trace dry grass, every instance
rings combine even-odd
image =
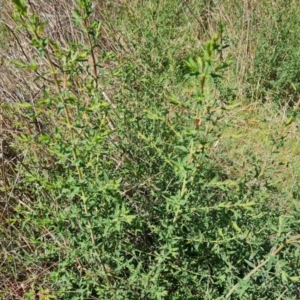
[[[263,104],[260,102],[254,102],[250,104],[246,104],[232,112],[230,121],[228,122],[229,126],[219,142],[220,152],[226,154],[225,168],[231,177],[242,178],[251,170],[254,172],[258,172],[257,179],[263,182],[269,182],[272,187],[287,194],[292,195],[300,179],[299,165],[300,157],[299,145],[300,141],[298,134],[299,120],[297,120],[287,127],[286,122],[288,118],[286,109],[279,109],[270,102]],[[285,208],[287,212],[291,212],[295,203],[284,202],[282,198],[272,199],[272,205]],[[260,166],[259,170],[255,171],[256,165]]]

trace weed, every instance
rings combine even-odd
[[[0,267],[5,280],[4,297],[55,299],[269,299],[285,296],[295,299],[295,285],[299,280],[299,226],[297,205],[273,205],[279,197],[290,203],[299,196],[296,188],[292,194],[281,190],[273,177],[280,161],[278,155],[288,144],[289,131],[297,120],[298,106],[294,107],[292,118],[280,123],[267,137],[265,144],[268,148],[266,157],[260,157],[246,141],[251,134],[257,138],[258,119],[254,118],[243,120],[235,110],[241,106],[233,87],[224,83],[234,62],[228,53],[229,39],[224,26],[212,19],[212,15],[219,8],[210,1],[205,3],[202,13],[206,16],[204,27],[206,31],[216,23],[217,34],[208,33],[212,37],[187,55],[183,68],[179,57],[188,52],[186,48],[181,53],[178,46],[168,47],[176,32],[167,29],[167,25],[179,30],[183,25],[182,18],[192,11],[181,3],[147,1],[144,16],[135,13],[141,9],[140,1],[118,6],[119,14],[130,12],[129,19],[135,30],[126,32],[127,40],[117,44],[103,33],[110,27],[95,17],[98,8],[93,9],[92,1],[77,0],[75,6],[68,6],[66,17],[72,25],[56,39],[51,27],[61,23],[62,19],[46,21],[32,3],[15,0],[14,25],[6,24],[9,32],[19,42],[19,51],[10,60],[10,72],[30,79],[30,85],[21,80],[12,92],[4,91],[14,105],[6,105],[4,124],[11,123],[14,130],[6,132],[7,146],[5,162],[10,160],[10,174],[1,193],[6,197],[1,230],[4,262]],[[237,136],[246,135],[235,144],[229,142],[235,129]],[[249,122],[245,130],[239,133],[239,122]],[[260,121],[262,132],[268,131],[267,123]],[[226,147],[237,146],[227,154]],[[185,36],[179,41],[186,43]]]

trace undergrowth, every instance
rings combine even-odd
[[[276,105],[270,105],[271,121],[259,105],[242,99],[249,91],[240,92],[236,85],[241,82],[249,89],[256,79],[232,79],[240,62],[224,22],[212,17],[223,8],[210,1],[201,2],[201,19],[197,19],[197,6],[184,1],[146,1],[146,6],[138,2],[94,3],[84,0],[56,7],[61,15],[56,21],[48,19],[49,14],[30,2],[14,0],[13,17],[4,22],[6,32],[19,47],[10,53],[5,42],[1,47],[9,52],[1,65],[6,71],[1,93],[7,100],[3,105],[1,157],[2,171],[0,240],[3,246],[0,253],[1,297],[5,299],[136,299],[281,299],[297,299],[299,295],[299,199],[298,174],[287,169],[295,162],[285,160],[286,153],[296,154],[298,142],[290,138],[298,133],[297,117],[299,104],[294,102],[282,116]],[[114,11],[111,21],[121,22],[119,16],[128,15],[129,26],[116,31],[101,12],[106,9]],[[186,32],[186,14],[192,15],[205,40],[200,42],[197,36]],[[251,25],[246,17],[243,25],[247,32]],[[243,14],[251,16],[251,7],[246,7]],[[257,60],[266,60],[259,51]],[[176,31],[185,33],[177,40]],[[196,42],[192,50],[188,42]],[[13,8],[6,3],[6,12]],[[265,68],[261,74],[269,73]]]

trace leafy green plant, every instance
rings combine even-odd
[[[141,63],[128,61],[98,47],[102,23],[93,19],[92,1],[77,0],[72,16],[73,23],[84,41],[69,40],[62,44],[47,35],[47,24],[23,1],[14,1],[16,6],[15,17],[19,25],[15,32],[29,36],[29,44],[37,53],[32,61],[12,60],[13,66],[37,75],[34,82],[44,83],[36,101],[21,101],[9,109],[21,116],[24,122],[16,122],[15,151],[20,153],[17,169],[20,179],[14,187],[16,201],[9,221],[14,242],[10,247],[20,247],[18,254],[10,251],[8,259],[16,261],[27,268],[27,273],[23,270],[15,277],[18,283],[26,273],[27,286],[23,288],[21,296],[67,299],[269,299],[282,296],[295,297],[294,283],[299,279],[298,245],[299,241],[297,211],[288,215],[278,209],[271,209],[270,204],[279,191],[270,188],[271,178],[258,171],[261,162],[249,154],[253,167],[240,178],[231,178],[215,158],[218,154],[215,149],[228,125],[226,115],[236,106],[219,96],[218,88],[232,62],[220,56],[225,46],[222,30],[207,41],[194,57],[187,58],[185,62],[190,71],[181,83],[188,95],[181,92],[165,98],[158,94],[167,79],[162,67],[163,58],[154,61],[155,55],[144,55]],[[107,93],[112,84],[121,84],[113,96],[118,102],[112,100]],[[167,63],[170,71],[176,62],[169,57]],[[107,62],[115,67],[111,70],[102,67]],[[276,150],[280,148],[282,140],[274,142]],[[149,1],[149,9],[154,13],[154,8]],[[153,42],[150,32],[147,42]],[[2,268],[8,275],[11,270]]]

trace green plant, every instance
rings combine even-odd
[[[266,175],[258,158],[248,152],[247,158],[253,166],[240,178],[230,177],[216,158],[218,154],[215,149],[231,121],[227,116],[236,105],[223,100],[218,89],[232,61],[223,57],[224,43],[223,28],[185,61],[190,71],[184,79],[176,69],[177,63],[170,53],[168,58],[158,57],[154,50],[139,49],[143,54],[139,60],[100,49],[98,45],[102,23],[93,20],[92,1],[77,0],[73,12],[74,31],[79,33],[63,43],[53,40],[47,33],[47,24],[23,1],[14,1],[16,7],[15,18],[19,25],[15,32],[29,36],[29,44],[36,52],[30,61],[12,60],[12,65],[35,76],[34,81],[41,85],[37,100],[20,102],[5,109],[21,116],[23,122],[15,122],[14,147],[19,156],[17,168],[19,180],[14,185],[15,202],[12,215],[6,220],[10,225],[10,235],[15,238],[13,243],[6,243],[7,259],[22,267],[19,273],[7,266],[1,267],[1,271],[9,276],[13,272],[18,283],[26,278],[27,285],[20,296],[68,299],[270,299],[283,296],[295,297],[294,283],[299,279],[298,226],[297,211],[288,214],[269,205],[281,191],[270,188],[271,177]],[[157,36],[148,31],[144,42],[152,47]],[[149,1],[152,19],[156,8],[162,10],[161,4]],[[169,82],[181,83],[182,91],[177,87],[171,97],[172,87]],[[279,149],[284,140],[274,140],[274,151]],[[114,102],[106,92],[115,88]],[[170,93],[167,99],[163,93],[166,86]],[[12,251],[12,247],[20,247],[18,254]],[[160,33],[163,37],[167,31],[162,28]],[[162,50],[166,41],[160,41]]]

